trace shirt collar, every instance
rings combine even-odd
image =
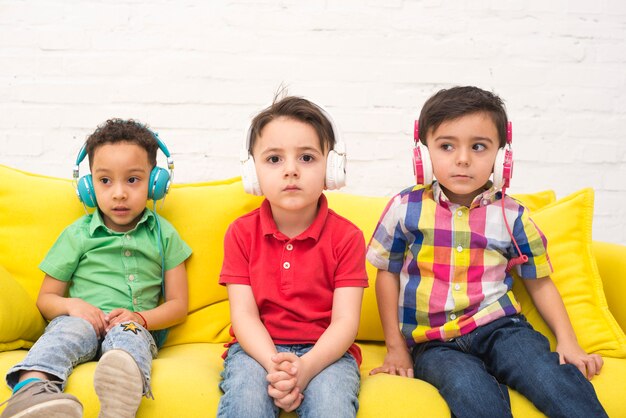
[[[105,224],[99,209],[97,209],[93,212],[89,227],[89,233],[92,237],[96,231],[100,229],[110,234],[122,234],[108,228]],[[150,210],[144,209],[142,216],[135,227],[130,232],[135,231],[139,225],[145,222],[149,229],[151,230],[154,228],[156,221],[154,213]]]
[[[318,212],[312,224],[304,231],[292,239],[301,240],[311,238],[317,241],[325,224],[329,209],[327,199],[322,193],[318,201]],[[273,218],[271,208],[269,201],[266,198],[262,203],[260,209],[260,219],[262,232],[265,236],[272,235],[278,239],[289,239],[279,231]]]
[[[501,197],[499,190],[494,187],[492,182],[488,180],[488,183],[484,186],[484,190],[474,198],[469,208],[472,209],[476,207],[489,205],[497,200]],[[439,182],[435,181],[432,185],[433,200],[442,206],[448,208],[460,205],[454,203],[449,200],[440,186]]]

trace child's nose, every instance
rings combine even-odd
[[[116,199],[121,199],[125,197],[126,196],[126,192],[124,187],[121,185],[115,185],[113,191],[113,197]]]
[[[457,156],[457,164],[463,166],[469,166],[470,162],[470,155],[469,151],[462,149],[458,151]]]
[[[288,159],[285,164],[285,174],[284,172],[285,177],[298,176],[298,169],[296,160]]]

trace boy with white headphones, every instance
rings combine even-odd
[[[260,207],[232,223],[226,234],[220,284],[228,286],[233,339],[225,356],[223,379],[219,386],[224,393],[218,408],[218,417],[275,417],[281,409],[305,416],[355,417],[358,406],[360,349],[353,343],[358,329],[363,290],[368,284],[365,268],[365,244],[362,232],[355,226],[329,209],[323,190],[339,188],[345,184],[345,150],[338,137],[338,132],[329,114],[320,106],[299,97],[285,97],[273,103],[254,118],[248,131],[245,148],[242,152],[243,184],[247,192],[266,196]]]
[[[62,392],[69,376],[78,364],[99,359],[94,375],[94,386],[100,401],[100,418],[133,418],[144,395],[151,397],[150,384],[151,361],[157,354],[157,344],[149,330],[162,330],[185,320],[188,308],[187,279],[184,261],[190,256],[191,250],[168,221],[146,208],[147,200],[161,200],[168,191],[171,173],[156,166],[156,153],[159,148],[167,155],[170,171],[174,168],[168,150],[155,134],[144,125],[131,120],[112,119],[100,126],[89,137],[78,155],[74,172],[79,198],[86,206],[97,208],[93,213],[82,217],[67,227],[59,237],[39,267],[46,273],[36,303],[43,316],[50,321],[44,333],[30,350],[24,360],[10,370],[5,378],[14,391],[1,418],[18,417],[83,417],[83,406],[76,397]],[[78,165],[88,155],[91,174],[79,178]]]
[[[507,385],[527,397],[537,408],[550,417],[600,417],[606,415],[588,379],[599,373],[603,363],[599,355],[585,353],[578,343],[560,295],[549,275],[552,269],[547,253],[545,238],[529,217],[527,209],[505,194],[512,172],[511,132],[503,102],[498,96],[475,87],[457,87],[439,91],[425,103],[415,130],[414,168],[418,186],[406,189],[392,198],[382,215],[368,247],[367,258],[377,269],[376,293],[388,352],[383,364],[370,373],[386,373],[426,380],[437,388],[455,417],[511,417]],[[550,352],[548,340],[533,329],[520,312],[520,306],[512,292],[513,278],[509,272],[515,266],[536,307],[557,338],[556,353]]]

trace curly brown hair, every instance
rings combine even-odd
[[[126,120],[116,118],[108,120],[104,123],[98,126],[96,130],[89,136],[86,142],[86,151],[88,155],[90,166],[92,163],[94,154],[97,148],[103,145],[124,142],[135,144],[145,149],[148,156],[148,160],[152,167],[156,166],[156,156],[159,146],[153,132],[146,125],[132,119]]]

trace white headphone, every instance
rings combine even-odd
[[[319,109],[324,117],[328,120],[331,126],[335,140],[335,145],[328,153],[326,170],[325,185],[327,190],[336,190],[346,185],[346,148],[344,143],[340,141],[339,132],[333,119],[327,111],[320,105],[309,100],[308,101]],[[253,158],[249,151],[250,143],[251,145],[252,125],[248,127],[244,148],[240,151],[240,158],[242,174],[242,181],[245,192],[255,195],[263,195],[260,187]]]
[[[493,172],[493,186],[497,189],[508,188],[512,177],[513,165],[512,138],[512,125],[510,121],[507,124],[507,139],[505,147],[499,148],[496,155]],[[431,158],[427,146],[420,141],[419,132],[419,121],[416,120],[414,126],[414,139],[415,143],[413,151],[413,168],[416,179],[416,183],[420,185],[423,184],[427,185],[432,183],[434,179]]]

